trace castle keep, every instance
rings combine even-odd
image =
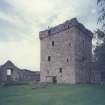
[[[91,65],[90,67],[92,52],[92,41],[93,33],[88,30],[80,23],[78,22],[76,18],[72,18],[74,19],[67,21],[64,23],[54,27],[47,30],[43,31],[40,32],[41,53],[41,57],[40,72],[40,76],[41,82],[61,83],[68,83],[72,84],[79,83],[90,83],[91,79]]]

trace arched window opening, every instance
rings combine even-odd
[[[11,76],[12,74],[12,70],[11,69],[7,69],[7,76]]]

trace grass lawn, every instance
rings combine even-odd
[[[0,87],[0,105],[105,105],[105,86],[95,85],[50,85],[47,87],[46,88],[32,89],[32,86],[30,85],[18,86],[4,87]]]

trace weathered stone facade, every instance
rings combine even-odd
[[[20,69],[14,65],[11,61],[7,61],[5,64],[0,66],[0,80],[1,82],[10,81],[27,81],[34,80],[39,81],[40,79],[40,72],[39,71],[33,72],[35,71],[31,71],[24,69]]]
[[[43,31],[40,32],[41,56],[40,72],[40,76],[41,82],[48,82],[67,83],[74,84],[77,83],[89,83],[91,78],[91,67],[90,65],[92,53],[92,41],[93,33],[88,30],[80,23],[78,22],[76,18],[73,19],[50,29]]]

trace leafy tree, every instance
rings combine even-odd
[[[95,56],[96,67],[99,71],[101,68],[101,70],[105,69],[105,33],[102,31],[98,29],[95,33],[97,37],[97,43],[95,51],[94,50]]]
[[[101,30],[99,29],[98,28],[96,32],[95,30],[95,34],[97,42],[96,47],[94,52],[95,56],[96,69],[100,70],[104,70],[105,68],[105,0],[97,0],[97,4],[99,8],[99,12],[98,25],[99,23],[102,27]]]
[[[97,4],[99,7],[99,16],[98,23],[102,24],[102,27],[105,32],[105,0],[97,0]]]

